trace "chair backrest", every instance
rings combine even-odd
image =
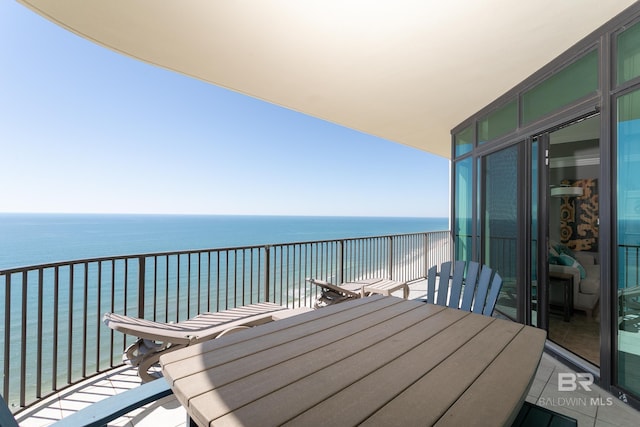
[[[18,427],[18,423],[16,421],[7,404],[2,396],[0,396],[0,426],[5,427]]]
[[[454,261],[453,266],[453,275],[451,275],[452,263],[448,262],[442,263],[439,274],[436,266],[431,267],[427,274],[427,302],[490,316],[494,309],[502,284],[502,280],[499,274],[484,264],[481,270],[478,262]],[[436,276],[440,276],[439,284],[436,288]]]

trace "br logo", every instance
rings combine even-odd
[[[588,373],[558,373],[558,391],[567,391],[571,392],[577,390],[579,385],[584,391],[591,391],[590,387],[594,382],[594,378],[592,374]]]

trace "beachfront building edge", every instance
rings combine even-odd
[[[500,271],[508,296],[500,299],[496,309],[513,319],[548,330],[551,351],[581,372],[593,375],[600,385],[636,408],[640,406],[640,303],[640,124],[640,5],[636,3],[586,37],[516,86],[462,122],[451,131],[453,239],[456,258],[477,260]]]

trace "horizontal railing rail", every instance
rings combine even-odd
[[[177,322],[207,311],[217,311],[253,303],[268,301],[289,307],[312,306],[319,292],[305,281],[309,276],[337,283],[372,277],[382,277],[408,281],[424,278],[429,267],[451,259],[452,247],[449,231],[423,233],[223,248],[142,254],[84,259],[0,270],[0,335],[5,343],[0,358],[2,395],[15,412],[70,385],[120,365],[122,352],[136,338],[113,332],[101,323],[104,312],[115,312],[162,322]]]

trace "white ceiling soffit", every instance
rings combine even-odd
[[[88,39],[126,55],[294,110],[370,134],[446,157],[450,157],[450,130],[526,78],[631,4],[632,0],[445,0],[272,0],[268,1],[178,0],[18,0],[39,14]]]

